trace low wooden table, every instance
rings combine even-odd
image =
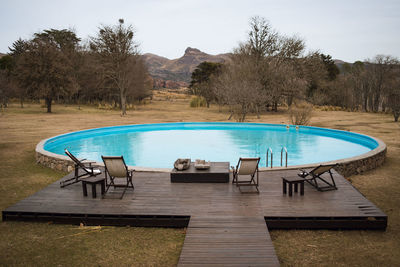
[[[229,162],[211,162],[209,169],[202,170],[194,168],[194,163],[192,162],[188,170],[179,171],[175,169],[172,170],[170,175],[172,183],[229,183],[229,175],[230,174],[229,167]]]
[[[289,188],[289,196],[292,196],[293,186],[294,188],[294,192],[298,193],[298,184],[300,184],[300,195],[304,195],[304,185],[305,179],[300,177],[296,177],[295,176],[291,177],[282,177],[283,190],[283,194],[286,194],[287,192],[287,184]]]
[[[82,180],[83,195],[85,196],[89,195],[87,193],[87,184],[91,184],[92,188],[92,197],[95,198],[96,198],[96,185],[99,184],[101,185],[101,194],[104,195],[105,191],[105,177],[96,176],[94,177],[90,177]]]

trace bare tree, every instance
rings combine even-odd
[[[127,97],[130,91],[135,90],[140,83],[135,82],[134,68],[133,70],[132,65],[138,59],[137,54],[139,56],[138,45],[134,38],[135,36],[135,32],[132,25],[124,26],[124,19],[120,19],[118,25],[114,26],[102,26],[99,31],[98,35],[95,37],[91,37],[90,47],[93,52],[97,55],[97,59],[103,69],[102,73],[105,80],[104,84],[108,86],[112,90],[114,89],[118,94],[122,115],[126,114]]]
[[[291,103],[294,97],[303,94],[306,82],[300,70],[299,63],[300,57],[304,51],[304,42],[297,37],[285,37],[274,31],[268,22],[264,18],[254,17],[250,21],[250,30],[248,40],[235,49],[231,59],[218,77],[217,82],[211,83],[214,88],[214,93],[220,103],[226,103],[231,106],[231,115],[235,113],[235,107],[239,107],[240,121],[244,120],[247,113],[253,109],[258,113],[262,107],[271,106],[273,110],[277,111],[278,104],[285,98]]]
[[[147,68],[141,56],[136,55],[130,57],[128,64],[128,68],[132,71],[130,79],[128,79],[129,83],[128,86],[127,97],[133,100],[140,100],[151,95],[152,81],[151,77],[148,73]]]
[[[368,77],[371,83],[371,91],[372,95],[371,104],[372,111],[377,112],[379,111],[380,107],[382,107],[382,98],[386,90],[387,90],[388,82],[392,73],[393,68],[397,61],[396,59],[390,56],[381,55],[377,55],[373,60],[368,60],[369,65],[367,69],[368,73]]]
[[[251,106],[258,103],[259,101],[263,102],[262,98],[265,96],[261,92],[261,84],[259,83],[255,65],[254,65],[252,60],[242,60],[232,64],[228,64],[222,68],[221,74],[213,78],[211,87],[213,88],[215,95],[219,100],[219,102],[230,106],[231,114],[229,119],[233,116],[237,115],[237,121],[244,121],[247,114],[250,110]],[[234,57],[231,60],[236,61]]]
[[[393,75],[388,87],[390,87],[389,88],[386,93],[387,97],[387,103],[389,107],[392,111],[394,117],[394,121],[397,122],[399,118],[400,114],[400,65],[397,65],[393,70]]]
[[[358,61],[353,64],[346,67],[342,74],[335,80],[327,85],[333,89],[325,94],[331,104],[355,110],[360,108],[366,112],[371,111],[376,112],[381,111],[385,111],[387,107],[393,106],[392,99],[396,99],[396,93],[393,93],[393,88],[396,88],[395,83],[398,71],[399,61],[395,58],[391,56],[386,56],[378,55],[372,60],[362,62]]]

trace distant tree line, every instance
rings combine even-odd
[[[108,103],[112,105],[119,105],[122,115],[126,115],[126,108],[128,104],[146,97],[150,94],[151,79],[138,50],[135,33],[131,25],[125,27],[124,20],[120,19],[118,24],[114,26],[101,26],[98,33],[89,39],[85,46],[73,31],[65,29],[61,30],[51,29],[36,33],[28,40],[19,39],[13,43],[9,54],[0,59],[0,87],[1,105],[6,106],[9,98],[20,98],[22,107],[25,99],[39,100],[44,98],[48,112],[51,112],[52,103],[56,101],[60,103]]]
[[[221,105],[228,105],[231,111],[230,119],[234,115],[238,121],[244,121],[247,113],[254,113],[258,114],[263,111],[277,111],[279,105],[291,107],[293,103],[304,102],[316,105],[326,105],[339,106],[353,111],[358,110],[378,112],[379,111],[392,111],[397,122],[400,111],[400,67],[398,59],[390,56],[377,55],[374,59],[352,64],[343,64],[341,72],[330,56],[315,52],[305,53],[305,45],[303,40],[295,36],[289,37],[284,36],[275,31],[265,19],[260,17],[252,17],[250,23],[250,28],[248,39],[236,48],[227,62],[220,64],[205,62],[199,65],[192,74],[191,93],[205,98],[208,106],[211,101]]]

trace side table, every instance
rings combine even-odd
[[[283,190],[283,194],[286,194],[287,192],[287,186],[288,184],[289,192],[289,196],[292,196],[293,188],[294,186],[294,192],[298,193],[298,184],[300,184],[300,195],[304,195],[304,183],[305,179],[304,178],[296,177],[282,177]]]
[[[101,185],[101,194],[104,195],[105,191],[105,177],[88,177],[90,178],[82,179],[82,181],[83,195],[85,196],[89,195],[87,193],[87,184],[91,184],[92,188],[92,197],[95,198],[96,198],[96,185],[99,184]]]

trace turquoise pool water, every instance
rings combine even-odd
[[[162,168],[172,168],[174,161],[178,158],[202,159],[214,161],[228,161],[234,166],[240,157],[261,157],[261,166],[266,166],[266,153],[269,146],[273,150],[273,166],[280,166],[280,154],[282,147],[286,147],[288,152],[288,165],[296,165],[314,163],[342,159],[360,155],[376,148],[379,144],[370,137],[350,132],[321,128],[301,126],[297,129],[293,126],[268,124],[248,123],[166,123],[162,124],[152,124],[119,126],[94,129],[70,133],[54,137],[47,140],[44,145],[44,149],[53,153],[64,155],[64,148],[68,149],[79,158],[84,158],[101,162],[101,155],[116,156],[123,155],[127,165],[136,166]]]

